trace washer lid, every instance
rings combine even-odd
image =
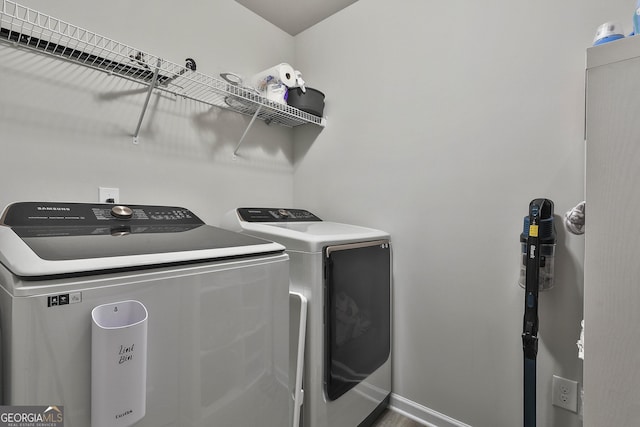
[[[188,209],[176,207],[132,205],[21,202],[7,206],[0,220],[0,262],[16,275],[26,277],[86,272],[173,263],[196,262],[204,260],[250,256],[258,254],[281,252],[285,249],[278,244],[207,225]]]

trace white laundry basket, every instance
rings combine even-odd
[[[146,307],[138,301],[129,300],[97,306],[92,311],[92,361],[91,370],[92,374],[91,393],[91,427],[129,427],[144,417],[146,410],[147,337],[147,325],[148,315]]]

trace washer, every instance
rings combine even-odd
[[[304,400],[301,425],[305,427],[342,427],[369,426],[388,405],[391,388],[391,251],[389,234],[382,231],[345,224],[324,221],[308,211],[299,209],[256,208],[239,208],[225,215],[222,225],[229,229],[284,244],[290,257],[290,270],[291,290],[304,295],[308,302],[307,330],[304,369]]]
[[[3,405],[29,405],[56,406],[64,416],[64,427],[82,427],[102,425],[147,427],[258,426],[282,427],[289,424],[290,403],[288,361],[289,260],[282,245],[208,226],[189,210],[181,207],[35,202],[22,202],[7,206],[0,220],[0,311]],[[95,309],[109,307],[113,314],[133,300],[143,308],[146,334],[140,333],[140,341],[117,341],[103,352],[97,352],[95,344],[109,341],[95,331]],[[125,407],[108,415],[105,422],[91,418],[107,409],[107,403],[132,389],[138,387],[143,409]],[[102,389],[103,400],[92,399],[98,367],[113,389]],[[142,358],[147,363],[131,375],[122,375],[118,369]],[[114,338],[130,329],[107,324],[103,329]],[[147,379],[130,384],[129,378],[145,374]]]

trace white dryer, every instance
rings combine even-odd
[[[351,225],[324,221],[304,209],[239,208],[225,215],[222,226],[228,229],[277,242],[285,246],[290,258],[290,270],[291,290],[304,295],[308,302],[307,330],[304,369],[304,398],[301,425],[305,427],[368,427],[388,405],[391,388],[391,297],[392,269],[390,235],[382,231]]]
[[[40,411],[40,416],[63,416],[64,427],[130,427],[241,427],[257,426],[280,427],[290,424],[291,401],[288,375],[288,318],[289,296],[288,258],[282,245],[207,225],[189,210],[180,207],[38,202],[12,203],[0,219],[0,314],[3,405],[19,406],[17,412]],[[115,315],[126,316],[131,307],[140,315],[128,323],[114,323]]]

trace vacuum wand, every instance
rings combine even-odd
[[[525,296],[522,340],[524,360],[524,427],[536,427],[536,362],[538,347],[538,335],[539,322],[538,311],[538,300],[539,290],[544,290],[550,288],[553,282],[553,263],[555,248],[555,228],[553,222],[553,214],[554,204],[550,199],[534,199],[529,206],[529,214],[524,220],[523,232],[521,236],[522,257],[521,283],[524,279]]]

